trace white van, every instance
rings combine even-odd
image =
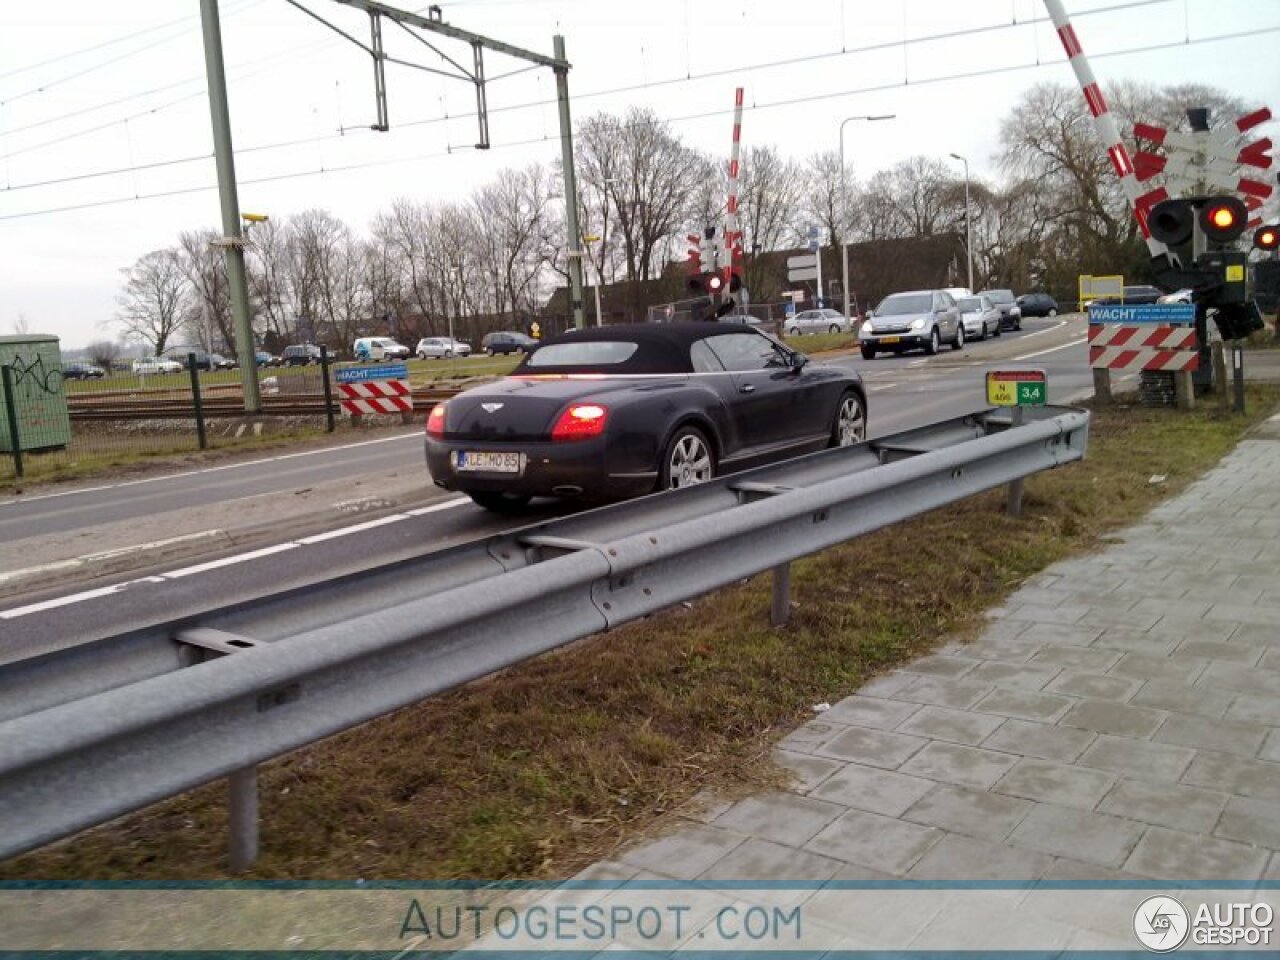
[[[353,353],[355,360],[361,362],[408,359],[410,353],[409,348],[388,337],[362,337],[355,340],[353,346]]]

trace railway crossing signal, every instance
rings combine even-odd
[[[1272,224],[1260,227],[1256,230],[1253,239],[1254,248],[1266,251],[1275,251],[1280,245],[1280,225]]]

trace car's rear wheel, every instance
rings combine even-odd
[[[988,334],[988,332],[985,320],[980,323],[978,338],[979,341],[986,341]]]
[[[941,347],[941,335],[936,325],[931,331],[929,342],[925,349],[927,354],[932,355],[936,355],[939,351]]]
[[[531,496],[503,493],[489,493],[473,492],[468,494],[474,502],[481,507],[490,511],[509,515],[522,513],[531,501]]]
[[[952,349],[957,351],[963,348],[965,341],[965,329],[962,322],[957,324],[956,334],[951,345]]]
[[[861,398],[853,390],[843,394],[837,409],[833,425],[830,446],[842,447],[865,441],[867,428],[865,406]]]
[[[443,354],[442,359],[448,360],[453,358],[453,351],[450,349],[446,349]]]
[[[840,333],[842,328],[837,324],[831,324],[829,327],[829,333],[836,334]]]
[[[799,335],[799,331],[798,328],[789,328],[786,332],[786,336],[791,337],[795,337]]]
[[[861,354],[864,360],[871,360],[875,358],[877,352],[875,348],[864,345],[861,348]]]
[[[682,488],[706,482],[715,476],[715,463],[709,441],[700,429],[690,426],[683,426],[673,434],[665,449],[659,472],[659,490]]]

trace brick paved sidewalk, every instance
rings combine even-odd
[[[590,869],[584,877],[764,880],[897,879],[973,880],[1086,879],[1235,880],[1280,879],[1280,682],[1280,416],[1250,435],[1213,471],[1096,554],[1056,564],[1011,596],[975,643],[954,644],[875,680],[782,740],[776,759],[796,775],[790,790],[709,806],[670,834]]]

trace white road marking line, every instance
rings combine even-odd
[[[421,508],[405,511],[407,515],[412,517],[421,516],[465,505],[472,502],[469,497],[456,498],[458,499],[447,500]]]
[[[1084,337],[1077,340],[1073,340],[1056,347],[1036,352],[1013,357],[1010,361],[1018,361],[1025,360],[1052,353],[1087,342],[1088,338]]]
[[[246,553],[232,556],[189,567],[163,573],[161,577],[165,579],[176,579],[197,574],[251,560],[295,549],[302,544],[295,541],[275,545]]]
[[[399,513],[343,528],[300,539],[296,543],[300,545],[310,545],[365,531],[410,518],[407,514]]]
[[[407,439],[419,439],[422,431],[416,430],[414,432],[338,446],[301,451],[236,463],[202,468],[195,470],[117,483],[17,498],[0,501],[0,506],[28,503],[48,499],[121,488],[198,475],[276,462],[325,453],[348,450]]]
[[[113,594],[139,584],[158,583],[220,568],[359,532],[386,524],[458,507],[471,503],[470,498],[455,498],[408,511],[292,541],[153,576],[127,581],[107,587],[98,588],[0,612],[0,620],[12,619]],[[73,567],[88,558],[77,558],[49,566]],[[191,538],[222,535],[222,531],[215,530],[189,535]],[[156,543],[160,545],[172,543],[184,537]],[[134,549],[145,550],[148,544]]]
[[[882,384],[878,383],[872,386],[867,386],[866,389],[870,392],[877,392],[896,388],[899,384],[891,382]]]

